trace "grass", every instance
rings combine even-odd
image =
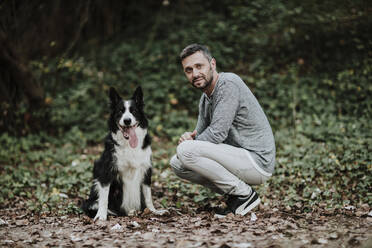
[[[264,184],[256,187],[264,203],[271,205],[287,205],[309,211],[319,206],[335,209],[341,208],[347,205],[359,206],[363,204],[372,204],[372,199],[370,191],[372,174],[371,153],[369,145],[372,141],[369,122],[365,119],[339,118],[331,115],[320,120],[312,118],[304,119],[294,127],[274,130],[277,146],[277,163],[275,172],[272,178]],[[45,134],[31,135],[17,139],[6,134],[0,135],[0,141],[4,148],[1,152],[0,202],[2,207],[23,203],[34,213],[47,213],[55,215],[80,214],[79,201],[87,197],[91,182],[93,161],[98,158],[103,148],[101,144],[89,145],[82,138],[78,128],[74,128],[64,137],[69,137],[62,140]],[[153,177],[154,195],[158,202],[165,207],[183,208],[188,206],[203,207],[207,198],[209,203],[218,199],[218,195],[197,185],[190,184],[177,178],[169,167],[169,159],[175,152],[175,142],[153,137],[153,165],[155,169]]]

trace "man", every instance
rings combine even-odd
[[[177,150],[177,154],[173,156],[170,162],[172,168],[178,177],[206,186],[218,193],[228,195],[227,204],[224,214],[231,213],[244,215],[260,203],[260,199],[250,185],[263,183],[271,176],[275,165],[275,143],[270,125],[263,111],[255,97],[240,77],[232,73],[218,73],[216,69],[216,61],[205,46],[197,44],[191,44],[182,51],[180,56],[185,75],[192,86],[203,91],[199,105],[199,114],[196,129],[192,132],[186,132],[181,136]]]

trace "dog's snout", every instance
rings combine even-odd
[[[130,118],[126,118],[125,120],[124,118],[124,124],[128,126],[131,124],[131,119]]]

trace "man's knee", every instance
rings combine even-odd
[[[189,172],[184,166],[181,161],[177,158],[177,154],[173,156],[170,161],[170,164],[173,171],[178,177],[183,178],[189,180],[189,178],[185,178],[185,174],[189,173]]]
[[[177,154],[173,156],[170,160],[170,165],[171,167],[175,172],[183,170],[183,166],[179,159],[177,158]]]
[[[186,166],[191,163],[189,162],[194,162],[195,159],[197,154],[196,153],[196,146],[195,141],[187,140],[179,144],[177,148],[177,156],[180,162]]]

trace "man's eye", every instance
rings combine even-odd
[[[192,69],[190,68],[188,68],[184,71],[187,73],[191,73],[192,71]]]

